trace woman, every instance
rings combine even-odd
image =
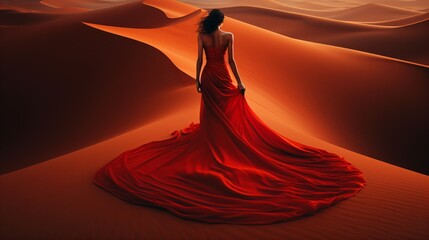
[[[172,138],[150,142],[124,152],[98,170],[93,179],[95,184],[122,199],[131,203],[163,208],[177,215],[188,219],[216,223],[253,224],[266,224],[289,220],[312,214],[319,210],[335,204],[354,195],[362,189],[366,183],[361,171],[339,156],[324,150],[302,144],[282,136],[268,127],[250,108],[244,95],[245,87],[240,78],[234,58],[234,34],[220,30],[225,17],[220,10],[214,9],[199,22],[197,73],[196,83],[197,91],[201,94],[200,123],[191,123],[188,127],[172,132]],[[228,62],[237,80],[238,87],[234,86],[228,71],[225,55],[228,49]],[[207,62],[200,76],[203,49],[205,51]]]
[[[215,9],[210,12],[210,15],[200,22],[198,32],[198,49],[197,70],[196,85],[198,93],[202,91],[201,90],[200,73],[202,64],[203,36],[205,42],[204,46],[210,46],[224,49],[228,46],[228,61],[232,70],[237,81],[238,87],[243,95],[245,91],[245,87],[240,78],[234,58],[234,51],[233,47],[234,42],[234,38],[233,34],[229,32],[225,32],[220,29],[223,24],[224,16],[222,12],[218,9]],[[205,38],[209,35],[208,39]]]

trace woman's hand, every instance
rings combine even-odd
[[[242,95],[243,93],[243,96],[246,89],[245,86],[241,81],[239,84],[238,82],[238,88],[240,91]]]
[[[197,78],[196,82],[196,86],[197,92],[201,93],[202,92],[201,88],[201,84],[199,80]]]

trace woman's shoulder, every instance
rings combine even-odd
[[[232,37],[233,39],[233,34],[234,33],[230,32],[223,31],[222,34],[224,39],[227,39],[229,41]]]
[[[223,31],[223,34],[230,36],[233,35],[233,34],[234,33],[230,32]]]

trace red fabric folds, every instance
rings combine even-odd
[[[191,122],[189,126],[171,133],[172,137],[157,141],[150,142],[124,152],[97,171],[93,179],[95,184],[127,202],[163,208],[179,216],[189,219],[214,223],[253,224],[266,224],[289,220],[312,214],[319,210],[335,204],[354,195],[362,189],[366,183],[362,172],[348,162],[342,157],[324,150],[302,144],[282,136],[270,128],[254,113],[237,87],[232,84],[232,79],[227,69],[225,58],[226,48],[205,47],[207,62],[201,75],[201,88],[200,123]]]

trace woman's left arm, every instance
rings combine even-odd
[[[197,37],[198,41],[198,56],[196,64],[196,80],[200,85],[200,74],[202,65],[203,55],[203,45],[202,38],[200,33],[199,32]]]

